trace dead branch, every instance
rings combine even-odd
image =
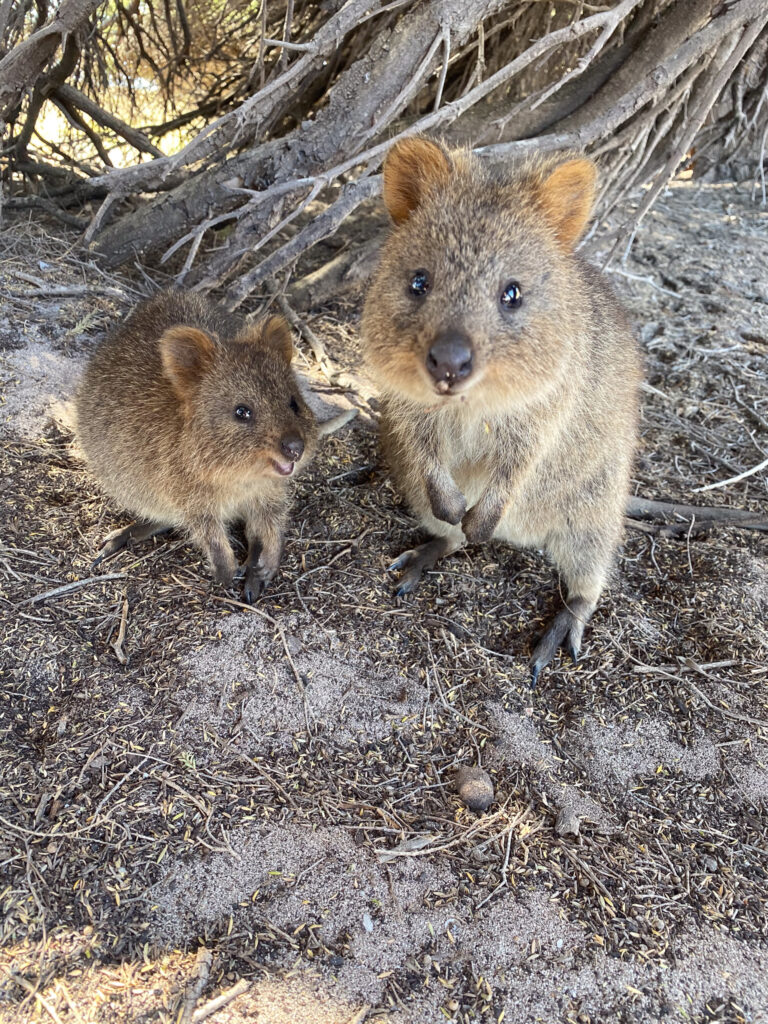
[[[226,287],[234,305],[240,305],[271,276],[297,264],[314,244],[334,233],[377,187],[375,173],[391,140],[413,132],[444,133],[449,139],[472,140],[486,160],[505,162],[531,150],[586,149],[599,155],[603,181],[596,215],[601,218],[646,183],[653,185],[625,230],[628,235],[689,151],[704,143],[708,167],[725,146],[759,156],[768,121],[768,15],[763,0],[695,0],[681,5],[662,0],[619,0],[606,7],[556,0],[549,6],[520,0],[393,0],[389,3],[348,0],[330,13],[312,0],[296,12],[292,0],[265,4],[256,20],[234,0],[231,17],[243,37],[229,53],[227,38],[204,43],[205,14],[148,5],[148,21],[121,7],[122,28],[131,44],[110,32],[111,19],[96,22],[86,50],[77,49],[78,87],[42,69],[27,103],[23,129],[12,145],[23,156],[42,106],[50,101],[63,107],[75,136],[107,163],[109,144],[115,135],[137,151],[135,164],[96,174],[79,152],[68,159],[86,178],[54,183],[45,172],[46,199],[69,209],[88,199],[101,199],[84,238],[111,268],[140,257],[143,263],[164,262],[179,281],[201,290]],[[141,131],[111,111],[98,90],[109,67],[125,78],[141,73],[157,78],[170,115],[157,128]],[[185,133],[185,142],[175,154],[163,155],[158,141],[171,131]],[[38,187],[30,168],[43,161],[31,154],[12,169]],[[182,111],[172,106],[180,95],[182,71],[194,85]]]
[[[628,501],[626,513],[629,517],[680,528],[686,532],[693,522],[701,527],[716,525],[762,531],[768,531],[768,517],[743,510],[729,508],[705,506],[696,506],[645,499],[633,496]]]
[[[186,988],[183,998],[181,1012],[179,1018],[179,1024],[191,1024],[196,1005],[209,980],[213,958],[211,951],[202,945],[198,950],[195,959],[193,976]]]
[[[0,121],[8,121],[18,106],[25,91],[38,80],[48,63],[62,44],[82,27],[100,4],[102,0],[63,0],[53,20],[9,51],[0,61]]]
[[[193,1024],[198,1024],[220,1009],[226,1006],[239,996],[247,992],[250,987],[251,983],[245,979],[241,979],[224,991],[218,996],[212,999],[199,1008],[195,1010],[192,1018]]]
[[[664,166],[657,176],[656,180],[645,196],[638,210],[633,216],[633,233],[677,168],[690,147],[719,95],[746,53],[768,22],[768,12],[764,8],[762,14],[755,12],[752,23],[746,25],[740,39],[728,36],[721,42],[715,63],[716,73],[708,75],[704,85],[700,90],[695,102],[687,111],[687,123],[678,138]]]
[[[242,275],[228,302],[228,308],[236,309],[260,283],[297,260],[300,255],[319,241],[333,234],[340,223],[365,200],[379,193],[381,188],[381,178],[377,175],[344,186],[340,195],[332,205],[313,220],[291,240],[273,253],[253,270]],[[216,282],[208,278],[202,281],[199,287],[212,287]]]
[[[48,95],[71,74],[76,65],[79,54],[79,45],[75,35],[68,35],[64,41],[62,56],[58,64],[35,83],[23,127],[17,138],[13,147],[15,159],[23,161],[27,159],[27,147],[31,139],[44,103]]]
[[[349,247],[327,262],[323,263],[319,268],[292,282],[288,288],[288,297],[296,309],[308,309],[322,304],[356,289],[361,289],[368,279],[376,262],[375,258],[382,240],[375,234],[360,247]]]
[[[281,187],[288,180],[323,176],[328,183],[346,170],[369,139],[382,130],[406,104],[413,90],[414,70],[419,69],[446,16],[446,5],[437,0],[409,9],[391,32],[375,37],[369,51],[342,74],[328,97],[328,103],[313,119],[279,139],[271,140],[215,165],[137,211],[124,217],[112,229],[107,228],[97,240],[97,249],[112,268],[140,253],[145,257],[188,229],[190,219],[197,223],[212,207],[223,212],[237,205],[237,197],[225,183],[239,180],[246,188],[255,188],[263,179]],[[259,236],[269,212],[251,215],[241,231],[227,241],[226,252],[219,252],[213,273],[221,281],[227,261],[231,267],[240,260],[239,244],[244,233]],[[495,9],[500,0],[473,0],[468,4],[454,6],[451,29],[461,40],[470,34],[482,12]],[[242,117],[248,120],[251,102],[243,105]],[[193,145],[205,145],[203,137]],[[383,107],[388,117],[379,115]]]
[[[55,88],[54,95],[59,99],[71,106],[76,107],[103,127],[114,132],[140,152],[148,153],[156,157],[163,157],[162,151],[152,144],[144,133],[133,128],[112,114],[102,108],[79,90],[66,83],[62,83]]]
[[[305,77],[314,63],[319,63],[331,56],[342,37],[364,17],[366,11],[376,6],[361,0],[351,0],[319,30],[307,55],[290,66],[287,71],[241,104],[235,111],[229,112],[207,126],[176,155],[134,167],[122,169],[95,182],[120,195],[127,195],[154,190],[162,186],[173,174],[219,154],[226,153],[235,143],[237,137],[253,137],[286,95],[302,89]]]

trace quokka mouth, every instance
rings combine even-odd
[[[447,398],[457,396],[463,389],[458,385],[455,386],[446,381],[439,381],[434,384],[434,390],[436,394]]]
[[[459,379],[435,381],[429,378],[428,386],[432,396],[439,400],[439,404],[444,405],[450,400],[457,402],[465,402],[470,393],[478,393],[478,388],[482,391],[488,379],[488,366],[476,366],[470,375]]]
[[[466,401],[466,396],[472,385],[461,382],[453,386],[445,381],[434,383],[432,390],[434,395],[441,399],[443,404],[451,399],[462,401]]]
[[[273,457],[271,461],[274,468],[279,475],[287,477],[293,474],[295,467],[295,463],[292,461],[284,459],[280,459]]]

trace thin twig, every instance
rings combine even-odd
[[[669,672],[663,669],[650,666],[644,666],[645,674],[656,675],[679,683],[696,694],[708,708],[717,712],[724,717],[754,725],[759,728],[768,728],[768,720],[761,719],[738,712],[731,711],[716,704],[712,701],[691,681],[678,674]],[[644,664],[630,655],[631,660],[639,666]]]
[[[291,42],[292,34],[292,28],[294,13],[294,0],[287,0],[284,20],[283,33],[284,40],[283,44],[283,48],[278,61],[278,66],[281,72],[284,71],[288,61],[288,52],[286,48]]]
[[[250,987],[251,983],[242,977],[240,980],[216,997],[212,999],[196,1010],[192,1017],[193,1024],[198,1024],[217,1011],[227,1005],[239,996],[247,992]]]
[[[313,245],[332,234],[343,220],[365,200],[379,193],[382,176],[376,175],[349,184],[343,187],[340,194],[328,208],[314,218],[291,239],[273,252],[252,270],[241,276],[227,304],[229,309],[236,309],[263,280],[276,274]],[[296,211],[296,216],[313,199],[317,196],[327,182],[325,178],[315,185],[311,193]],[[269,233],[271,237],[288,224],[294,217],[289,215]],[[200,283],[199,288],[213,287],[218,281],[209,275]],[[265,237],[250,251],[255,251],[265,243]],[[330,174],[335,175],[336,167]]]
[[[209,979],[213,958],[211,951],[204,946],[198,949],[195,960],[193,978],[185,991],[181,1015],[178,1020],[178,1024],[191,1024],[195,1007]]]
[[[111,645],[118,660],[121,665],[127,665],[128,659],[123,650],[123,643],[125,639],[129,606],[127,598],[123,600],[121,619],[117,638]]]
[[[56,1024],[62,1024],[61,1019],[53,1006],[34,986],[21,976],[11,971],[9,976],[11,980],[20,986],[42,1006]]]
[[[122,299],[127,299],[127,292],[120,288],[95,285],[90,284],[84,285],[56,285],[24,272],[11,268],[10,273],[15,277],[34,285],[47,297],[75,297],[101,295]]]
[[[431,647],[431,643],[427,635],[427,646],[430,659],[432,666],[432,677],[437,688],[440,700],[444,708],[452,715],[468,724],[474,728],[484,732],[488,735],[493,735],[492,731],[488,729],[478,722],[471,719],[455,708],[446,700],[439,678],[437,667]]]
[[[370,1011],[372,1007],[371,1004],[366,1004],[358,1010],[352,1016],[345,1024],[362,1024]]]
[[[73,582],[53,589],[20,602],[15,607],[20,607],[29,604],[35,604],[53,597],[57,597],[93,583],[103,582],[118,579],[126,579],[126,573],[116,573],[91,577]]]
[[[266,76],[264,59],[267,23],[267,0],[260,0],[261,13],[261,27],[259,45],[258,63],[260,75],[260,89],[264,89]]]
[[[569,81],[584,72],[608,42],[621,23],[643,0],[627,0],[612,10],[615,17],[606,24],[599,36],[588,52],[577,61],[575,67],[560,77],[548,88],[538,95],[535,101],[530,105],[529,109],[534,110],[560,89]]]
[[[768,458],[758,465],[726,480],[720,481],[693,489],[693,493],[698,493],[726,486],[740,481],[760,472],[768,467]]]
[[[98,804],[91,819],[95,822],[104,807],[115,793],[137,772],[150,760],[150,755],[146,755],[138,762],[124,775],[111,788]]]
[[[450,59],[450,25],[448,21],[444,20],[442,26],[442,33],[444,53],[443,54],[443,62],[433,107],[436,112],[439,109],[441,102]]]
[[[305,43],[293,43],[287,40],[279,40],[267,37],[263,39],[263,43],[268,46],[279,47],[288,50],[303,52],[313,53],[317,52],[317,46],[315,42]]]

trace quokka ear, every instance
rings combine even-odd
[[[445,182],[453,172],[453,165],[450,155],[442,146],[426,138],[414,137],[404,139],[394,144],[387,154],[383,169],[383,196],[386,207],[395,224],[403,223],[422,201],[428,190],[435,185]]]
[[[562,248],[571,250],[582,234],[591,214],[595,194],[597,171],[595,164],[587,158],[575,158],[560,164],[548,175],[539,188],[539,201],[548,222],[555,232]]]
[[[213,339],[204,331],[190,326],[178,325],[166,330],[160,339],[159,346],[163,370],[180,399],[186,400],[205,370],[213,361],[215,354],[215,345]]]
[[[286,363],[290,364],[293,357],[293,340],[290,326],[283,316],[273,314],[261,323],[261,341],[264,346],[273,350],[284,359]]]

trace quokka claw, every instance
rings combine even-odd
[[[395,596],[401,598],[406,596],[413,592],[418,584],[418,580],[416,581],[408,581],[401,583],[395,591]]]
[[[405,568],[408,565],[415,553],[415,549],[411,549],[404,552],[387,567],[386,571],[390,572]]]
[[[571,660],[574,665],[578,664],[580,653],[580,643],[574,642],[573,638],[569,637],[569,640],[566,646],[566,650],[571,659]]]
[[[530,661],[532,688],[536,685],[541,671],[549,665],[560,647],[564,646],[573,663],[578,664],[584,627],[590,616],[592,607],[583,598],[569,599],[568,605],[558,612],[536,646]]]
[[[443,538],[433,538],[432,540],[404,552],[393,562],[388,571],[400,569],[406,569],[395,592],[395,596],[402,597],[414,591],[418,585],[424,571],[430,570],[449,548],[448,542]]]

